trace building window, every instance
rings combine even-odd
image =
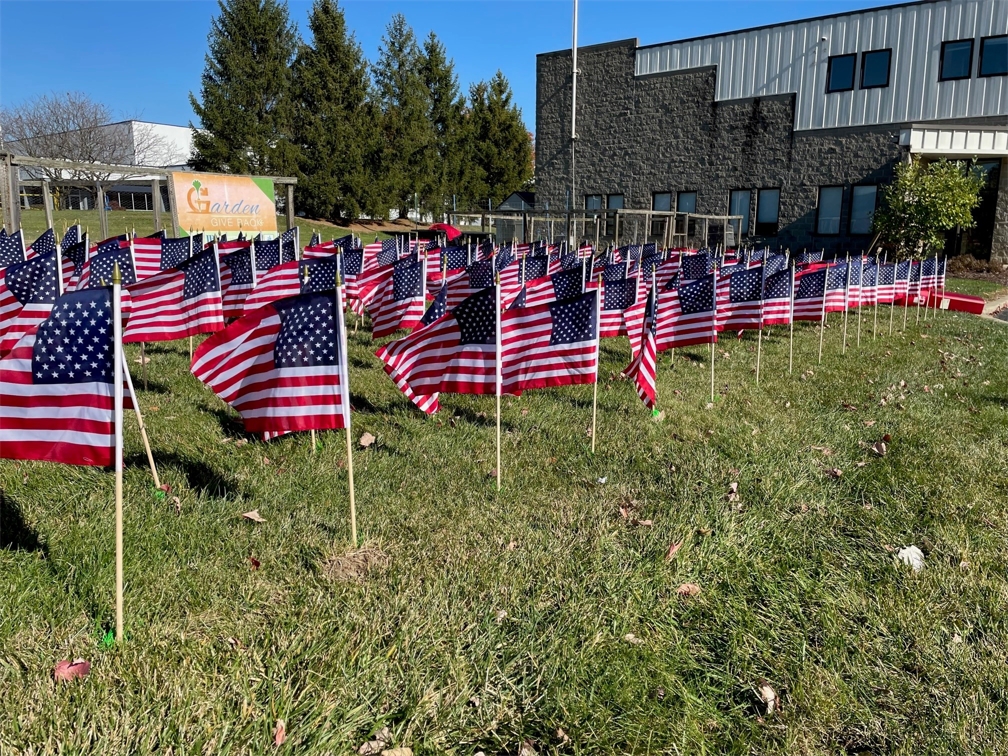
[[[855,72],[856,54],[830,56],[828,60],[827,79],[827,93],[847,91],[853,90]]]
[[[864,52],[862,57],[860,88],[864,89],[889,87],[890,74],[891,49]]]
[[[585,195],[585,210],[589,211],[602,209],[602,195],[594,194],[596,195]]]
[[[656,211],[667,212],[671,212],[671,202],[672,194],[669,192],[655,192],[652,196],[652,210]],[[652,219],[650,231],[650,235],[654,237],[662,237],[664,236],[668,221],[668,217],[658,217]]]
[[[840,219],[843,195],[843,187],[820,187],[817,214],[817,235],[835,235],[840,233]]]
[[[607,210],[614,210],[623,209],[624,205],[624,196],[621,194],[611,194],[606,196],[606,206]],[[615,235],[616,227],[616,213],[607,213],[606,220],[605,235],[610,237]]]
[[[780,189],[760,189],[757,194],[757,204],[755,233],[760,236],[773,236],[777,234],[778,228]]]
[[[948,41],[942,43],[941,52],[939,76],[940,81],[964,79],[970,78],[972,65],[973,39],[968,40]]]
[[[854,235],[866,235],[871,233],[876,204],[877,186],[871,185],[869,186],[853,186],[851,196],[850,233]]]
[[[751,190],[733,190],[730,194],[728,214],[732,216],[741,216],[741,228],[738,220],[733,220],[732,223],[736,232],[736,240],[741,236],[748,235],[749,229],[749,215],[751,200]]]
[[[980,57],[978,75],[982,77],[1008,75],[1008,35],[982,38],[980,48]]]
[[[676,211],[682,213],[696,213],[697,192],[693,191],[680,191],[677,196],[677,202]]]

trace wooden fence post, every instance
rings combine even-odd
[[[53,228],[55,233],[53,218],[53,202],[50,187],[50,183],[48,178],[43,178],[42,184],[43,203],[47,228]]]
[[[107,239],[109,235],[108,219],[105,207],[105,192],[104,188],[100,182],[96,182],[96,200],[98,208],[100,233],[102,240]]]
[[[294,206],[294,184],[286,184],[286,215],[287,231],[293,228],[295,223]]]
[[[155,177],[151,181],[151,192],[153,212],[154,233],[157,233],[161,228],[161,203],[160,184],[159,179]],[[173,231],[169,236],[175,236]]]

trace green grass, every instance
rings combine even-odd
[[[718,399],[710,409],[707,349],[682,350],[660,362],[659,394],[665,422],[655,423],[617,372],[629,361],[625,338],[604,342],[596,455],[588,450],[592,387],[541,391],[503,401],[504,491],[494,491],[494,399],[447,396],[434,419],[415,413],[380,370],[366,332],[350,333],[354,439],[369,431],[378,443],[354,450],[358,525],[369,552],[350,552],[344,435],[323,432],[315,455],[305,433],[267,444],[245,439],[235,415],[189,374],[185,342],[150,347],[150,388],[139,393],[160,471],[179,503],[155,499],[133,417],[127,419],[125,554],[127,640],[106,651],[98,639],[114,618],[113,478],[109,472],[32,463],[0,462],[0,483],[5,493],[0,578],[0,753],[274,753],[273,724],[287,721],[286,754],[350,753],[384,725],[415,753],[515,753],[528,740],[538,753],[947,754],[1006,753],[1008,457],[1008,328],[951,312],[899,334],[902,310],[896,310],[897,334],[872,340],[865,317],[860,344],[841,355],[838,319],[830,318],[822,366],[816,364],[817,328],[796,327],[794,376],[787,376],[787,329],[776,327],[763,342],[761,386],[754,385],[756,339],[724,340],[715,359]],[[95,665],[84,683],[53,684],[50,671],[57,660],[81,656]],[[898,564],[893,550],[912,543],[926,552],[926,568],[916,575]],[[781,711],[765,717],[755,691],[764,679],[779,693]],[[700,596],[681,599],[675,589],[688,581],[701,586]],[[867,450],[885,434],[892,435],[886,457]],[[356,580],[352,569],[366,554],[374,566]],[[239,515],[256,507],[267,521],[258,526]],[[738,482],[739,501],[725,501],[731,482]],[[670,563],[665,550],[679,540],[684,545]]]
[[[948,278],[946,286],[948,291],[977,296],[989,301],[1008,294],[1008,288],[996,281],[976,279]]]

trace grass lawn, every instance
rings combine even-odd
[[[822,365],[816,365],[817,327],[796,327],[794,376],[787,376],[787,330],[777,326],[763,342],[761,386],[754,386],[755,336],[723,341],[716,357],[717,400],[710,408],[707,348],[682,350],[660,361],[659,395],[665,421],[655,423],[617,372],[629,361],[626,339],[604,341],[597,454],[589,453],[591,387],[541,391],[503,401],[504,491],[494,491],[494,398],[444,396],[440,415],[427,420],[411,408],[380,369],[366,331],[350,334],[355,439],[368,431],[378,442],[355,451],[358,521],[365,549],[349,549],[343,432],[323,433],[314,455],[306,433],[265,444],[245,437],[235,415],[189,374],[186,343],[149,346],[150,388],[138,393],[169,499],[155,499],[134,419],[127,416],[125,554],[127,639],[121,647],[104,649],[99,639],[114,617],[113,475],[100,470],[0,461],[4,502],[0,553],[0,753],[349,753],[387,726],[391,743],[421,753],[546,753],[1004,754],[1008,724],[1008,581],[1008,327],[950,312],[917,327],[912,309],[907,333],[872,339],[866,317],[860,343],[842,356],[838,317],[831,317]],[[87,681],[55,685],[50,674],[55,661],[76,656],[94,663]],[[926,567],[917,575],[897,562],[895,550],[913,543],[925,551]],[[776,691],[781,708],[767,716],[756,692],[765,681]],[[276,720],[286,721],[287,743],[274,749]],[[891,437],[885,457],[868,450],[886,434]],[[676,595],[684,582],[699,585],[698,596]],[[259,525],[240,516],[254,508],[266,519]]]
[[[947,278],[946,287],[948,291],[977,296],[989,301],[1008,294],[1008,288],[998,282],[989,280],[954,278]]]

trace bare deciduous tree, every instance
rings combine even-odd
[[[178,156],[172,154],[171,144],[147,124],[127,121],[114,122],[111,109],[79,92],[42,95],[14,107],[0,110],[0,125],[6,150],[31,157],[61,159],[83,163],[100,163],[116,165],[166,165],[178,161]],[[31,169],[33,173],[53,179],[93,182],[139,175],[144,173],[114,172],[77,168],[72,170],[46,167]]]

